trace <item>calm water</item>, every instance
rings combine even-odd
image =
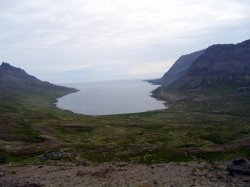
[[[76,113],[91,115],[102,115],[117,114],[132,113],[149,111],[166,108],[163,102],[155,99],[150,96],[152,91],[157,87],[146,82],[139,80],[127,80],[125,81],[120,81],[98,82],[84,83],[68,84],[64,86],[67,86],[76,88],[81,91],[71,94],[70,94],[58,99],[56,106],[62,109],[66,109]]]

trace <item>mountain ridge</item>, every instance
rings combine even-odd
[[[179,58],[177,60],[171,68],[159,79],[150,82],[157,84],[161,84],[166,86],[170,84],[181,76],[182,76],[185,71],[190,67],[194,60],[196,60],[200,55],[204,53],[206,49],[202,49],[204,50],[197,51],[189,54],[183,55]]]
[[[228,85],[235,86],[250,86],[250,40],[247,40],[237,44],[219,44],[213,45],[207,48],[204,53],[199,56],[191,63],[190,67],[186,69],[180,77],[168,84],[166,81],[160,82],[162,86],[168,89],[192,89],[209,87],[214,86]],[[175,67],[175,63],[170,70]],[[165,75],[169,73],[167,72]]]
[[[4,93],[18,94],[19,92],[31,94],[30,93],[41,95],[49,95],[54,93],[59,95],[60,96],[77,91],[77,90],[73,88],[69,88],[52,84],[48,82],[44,81],[42,81],[33,76],[28,74],[25,70],[10,65],[9,63],[3,62],[0,66],[0,82],[1,96]]]

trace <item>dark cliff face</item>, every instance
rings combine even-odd
[[[171,83],[175,81],[182,76],[197,58],[205,52],[205,50],[201,50],[193,53],[181,56],[169,70],[168,72],[164,74],[162,78],[158,80],[158,83],[166,86],[171,84]]]
[[[60,94],[60,93],[64,94],[76,91],[75,89],[65,87],[52,84],[48,82],[42,81],[33,76],[32,76],[28,74],[23,70],[19,68],[14,67],[7,63],[3,62],[0,67],[0,89],[2,94],[6,92],[7,93],[17,93],[21,91],[22,92],[38,94],[43,95],[47,95],[51,93],[56,93]]]
[[[204,87],[225,85],[240,86],[250,86],[250,40],[248,40],[238,44],[214,45],[207,48],[205,52],[198,57],[183,74],[166,86],[167,88],[174,89],[180,89],[182,88],[187,89],[200,88]]]

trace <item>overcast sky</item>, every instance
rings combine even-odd
[[[138,78],[142,79],[160,77],[174,62],[181,55],[205,48],[212,44],[219,43],[236,43],[250,38],[250,0],[180,0],[176,1],[164,0],[0,0],[0,59],[22,68],[41,79],[54,82],[75,82],[105,80],[111,79],[113,80]]]

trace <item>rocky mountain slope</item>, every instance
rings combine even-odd
[[[22,92],[30,94],[49,95],[51,93],[55,93],[61,95],[76,91],[76,90],[72,88],[68,88],[61,86],[59,86],[43,81],[40,80],[35,77],[28,74],[23,70],[19,68],[14,67],[7,63],[3,62],[0,67],[0,96],[3,96],[5,92],[8,95],[12,94],[10,93],[17,94],[21,92]]]
[[[178,72],[180,68],[179,67],[180,64],[176,62],[173,66],[165,75],[165,79],[162,78],[160,83],[166,88],[171,89],[186,89],[201,88],[219,86],[223,85],[227,85],[241,87],[246,87],[250,86],[250,39],[238,44],[228,44],[214,45],[207,48],[204,53],[199,56],[192,62],[189,61],[186,66],[184,65],[184,70],[177,76],[173,79],[170,75],[174,72]],[[180,65],[186,64],[184,62]],[[190,63],[190,65],[187,69],[187,67]]]
[[[205,52],[205,50],[201,50],[199,51],[193,52],[193,53],[181,56],[167,72],[159,79],[154,81],[154,83],[159,84],[165,85],[165,86],[169,85],[173,82],[177,80],[179,78],[184,75],[184,74],[187,70],[197,58]]]

